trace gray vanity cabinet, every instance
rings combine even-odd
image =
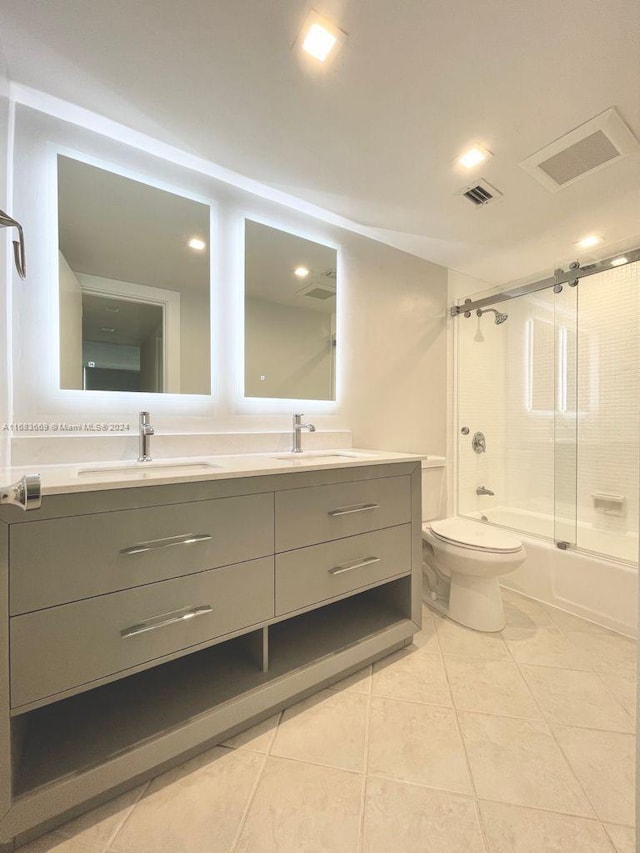
[[[189,755],[224,739],[409,642],[420,625],[420,462],[400,461],[341,468],[45,496],[41,509],[26,513],[10,507],[0,508],[0,535],[0,851],[4,851],[131,786]]]

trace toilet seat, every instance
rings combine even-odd
[[[505,531],[500,530],[491,525],[458,518],[448,518],[430,522],[424,529],[429,529],[436,538],[445,543],[469,550],[487,553],[510,554],[516,553],[524,549],[521,541],[516,537]]]

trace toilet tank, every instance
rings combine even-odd
[[[429,456],[422,460],[422,521],[425,522],[446,516],[446,458],[439,456]]]

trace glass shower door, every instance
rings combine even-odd
[[[554,416],[553,433],[554,505],[553,509],[554,525],[553,536],[558,548],[575,547],[577,542],[577,488],[578,454],[577,432],[580,413],[580,405],[578,383],[579,356],[578,315],[579,286],[573,287],[565,284],[560,293],[553,293],[554,303]]]

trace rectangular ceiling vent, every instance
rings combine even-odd
[[[487,205],[492,199],[502,195],[497,189],[484,180],[482,180],[472,186],[464,188],[459,194],[469,200],[476,207]]]
[[[519,165],[547,189],[554,192],[567,187],[586,176],[619,160],[627,155],[640,150],[640,143],[622,119],[615,108],[611,108],[523,160]]]
[[[299,295],[322,301],[335,297],[336,293],[336,286],[329,283],[319,282],[315,282],[298,291]]]

